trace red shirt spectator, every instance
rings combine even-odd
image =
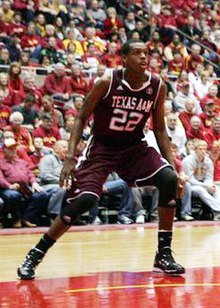
[[[189,99],[185,102],[185,111],[180,112],[179,117],[179,118],[182,123],[185,130],[185,131],[189,128],[191,120],[192,117],[196,115],[197,114],[193,111],[194,109],[194,105],[195,105],[193,100]]]
[[[23,82],[20,76],[21,72],[21,67],[19,63],[17,62],[12,62],[9,69],[9,84],[8,86],[10,91],[11,89],[13,93],[14,93],[18,91],[23,91]]]
[[[114,7],[110,7],[107,9],[107,13],[108,17],[104,20],[103,25],[104,29],[103,30],[106,37],[107,39],[109,35],[114,32],[117,32],[119,28],[124,26],[124,25],[123,21],[118,18],[117,15],[116,9]]]
[[[42,116],[42,123],[39,127],[34,130],[32,134],[33,136],[33,138],[39,137],[43,139],[44,148],[45,147],[52,149],[56,141],[60,140],[61,138],[61,136],[58,128],[54,127],[53,126],[53,120],[51,116],[46,114]]]
[[[207,143],[209,148],[213,143],[215,141],[219,141],[220,139],[220,117],[216,117],[213,121],[212,127],[207,132],[205,135],[205,140]]]
[[[65,94],[69,93],[69,79],[65,74],[65,67],[61,63],[57,63],[54,67],[54,72],[53,72],[46,77],[42,88],[41,89],[43,93],[43,95],[50,95],[61,94]]]
[[[102,58],[102,63],[108,68],[118,68],[118,67],[123,65],[123,63],[122,59],[117,53],[117,44],[115,42],[111,42],[109,45],[108,53],[104,54]]]
[[[35,80],[34,76],[30,74],[26,74],[23,81],[23,89],[15,93],[13,97],[14,103],[13,105],[21,105],[27,97],[28,96],[32,96],[34,100],[33,104],[31,105],[38,111],[39,111],[42,105],[42,95],[41,91],[37,88],[35,84]]]
[[[71,72],[71,74],[69,84],[69,93],[71,94],[78,93],[82,95],[86,96],[89,90],[89,88],[86,80],[83,76],[80,67],[77,65],[73,65]]]
[[[220,98],[217,97],[218,90],[218,86],[215,84],[214,84],[209,87],[208,94],[200,101],[200,105],[202,109],[203,110],[204,110],[206,103],[211,100],[214,101],[216,109],[215,110],[217,117],[220,110]]]
[[[0,90],[0,130],[3,130],[8,124],[9,126],[9,117],[11,113],[11,108],[5,105],[3,105],[1,99],[2,101],[1,92]]]

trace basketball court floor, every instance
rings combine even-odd
[[[148,223],[144,225],[112,225],[73,227],[62,237],[48,253],[43,262],[38,267],[36,272],[37,276],[35,280],[29,281],[21,281],[16,279],[16,269],[23,259],[27,251],[37,242],[41,235],[48,228],[24,229],[19,230],[9,229],[0,229],[0,308],[48,307],[83,308],[131,308],[155,307],[164,308],[211,308],[220,307],[220,222],[177,222],[174,226],[173,250],[175,259],[186,267],[186,275],[172,277],[152,272],[152,267],[157,241],[157,225],[153,223]]]

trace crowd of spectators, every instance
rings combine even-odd
[[[217,199],[213,213],[216,220],[220,211],[219,191],[220,177],[220,93],[219,87],[220,31],[220,1],[197,0],[163,0],[112,1],[84,0],[1,0],[0,5],[0,155],[4,160],[10,158],[10,144],[18,157],[25,162],[29,169],[25,184],[30,187],[34,183],[37,192],[47,194],[44,198],[48,201],[54,194],[54,190],[44,189],[43,185],[36,186],[35,182],[40,183],[42,172],[40,168],[45,155],[55,155],[62,164],[65,154],[60,160],[57,150],[60,141],[67,141],[76,116],[80,109],[87,94],[100,77],[115,68],[121,68],[123,63],[120,53],[121,45],[128,40],[143,40],[146,44],[148,55],[148,68],[152,73],[161,77],[167,86],[167,95],[165,105],[165,119],[179,173],[184,176],[188,191],[189,184],[193,187],[196,177],[201,184],[213,198]],[[6,204],[5,196],[8,189],[18,189],[13,180],[17,179],[16,168],[11,170],[11,174],[3,174],[4,164],[0,165],[0,196]],[[205,157],[209,157],[208,166],[201,166],[201,162],[190,171],[184,162],[191,155],[197,155],[200,147],[206,152]],[[27,216],[24,209],[24,215],[17,210],[13,224],[16,227],[41,224],[36,217]],[[83,133],[83,137],[79,145],[76,160],[84,148],[91,132],[92,117]],[[191,207],[188,203],[182,209],[181,219],[192,220]],[[155,143],[149,122],[147,142]],[[198,196],[206,205],[208,200],[203,198],[204,193]],[[26,211],[33,208],[33,201],[30,208],[26,206]],[[58,182],[52,183],[58,190]],[[36,81],[41,77],[41,85]],[[152,134],[149,142],[149,130]],[[47,212],[44,207],[41,214]],[[21,203],[23,197],[20,190]],[[191,199],[188,194],[187,203]],[[12,143],[7,144],[8,138]],[[155,190],[151,188],[147,192]]]

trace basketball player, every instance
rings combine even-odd
[[[18,277],[24,280],[33,279],[35,275],[35,268],[42,260],[48,250],[64,232],[66,232],[78,217],[92,208],[96,203],[102,192],[103,184],[111,171],[115,171],[129,186],[136,185],[154,185],[159,189],[160,195],[158,207],[159,224],[158,239],[158,248],[154,262],[154,270],[163,272],[167,274],[181,274],[186,271],[181,265],[175,262],[171,252],[172,228],[175,209],[175,200],[178,183],[176,173],[173,168],[173,161],[170,149],[170,143],[166,131],[164,121],[164,110],[163,106],[166,95],[165,87],[159,78],[146,71],[147,63],[147,51],[144,42],[131,41],[124,44],[122,48],[122,53],[125,69],[113,70],[111,76],[105,76],[98,81],[88,95],[80,112],[75,121],[75,125],[72,131],[69,143],[69,153],[62,170],[60,178],[60,186],[65,185],[71,176],[72,186],[68,192],[65,206],[48,231],[40,240],[35,247],[30,250],[18,270]],[[79,159],[75,169],[74,158],[77,145],[80,140],[84,127],[88,118],[93,112],[94,118],[93,135],[88,143],[87,149]],[[142,141],[144,124],[152,113],[154,131],[162,156],[158,154],[154,148],[148,146],[146,141]]]

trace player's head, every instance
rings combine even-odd
[[[121,52],[123,59],[125,68],[133,71],[137,73],[144,73],[147,68],[147,52],[146,45],[143,41],[132,40],[127,42],[122,46]]]

